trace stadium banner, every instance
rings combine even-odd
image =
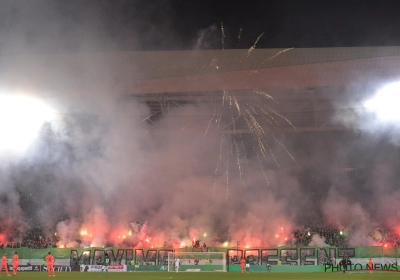
[[[269,268],[268,270],[266,266],[254,265],[250,265],[250,272],[285,272],[290,273],[294,272],[296,273],[305,272],[309,273],[310,272],[324,272],[324,266],[318,266],[304,265],[298,266],[300,265],[270,265],[270,270]],[[229,272],[241,272],[241,268],[240,265],[231,265],[229,268]]]
[[[72,272],[73,270],[71,266],[65,265],[53,265],[54,267],[54,271],[57,272]],[[47,272],[47,266],[45,266],[41,265],[40,267],[41,271],[43,271]],[[79,272],[79,269],[78,270]]]
[[[127,267],[127,271],[132,272],[139,272],[137,271],[146,272],[155,272],[159,271],[160,272],[164,272],[168,271],[168,266],[166,265],[128,265]]]
[[[109,265],[108,267],[108,271],[111,272],[126,272],[127,270],[127,266],[125,265]],[[102,268],[102,265],[85,265],[84,272],[101,272]]]
[[[40,272],[41,270],[41,266],[39,265],[19,265],[17,271],[22,272]],[[12,265],[8,265],[8,270],[11,271],[12,271],[13,267]]]

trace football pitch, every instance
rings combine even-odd
[[[238,279],[259,280],[303,280],[319,280],[330,279],[334,280],[341,279],[378,279],[382,280],[389,279],[399,279],[400,274],[393,272],[375,272],[371,274],[364,272],[352,272],[343,274],[339,272],[329,273],[251,273],[247,274],[237,273],[224,273],[206,272],[202,273],[184,272],[175,273],[159,272],[154,273],[150,272],[140,273],[129,272],[121,273],[109,273],[106,278],[104,274],[101,278],[99,273],[62,272],[56,273],[56,277],[48,277],[47,272],[21,272],[15,277],[9,277],[12,279],[16,278],[25,279],[64,279],[84,280],[95,279],[109,279],[122,280],[126,279],[143,280],[201,280],[205,279],[210,280],[234,280]],[[2,273],[1,278],[5,278],[6,274]]]

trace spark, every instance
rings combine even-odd
[[[256,89],[251,92],[256,93],[263,96],[267,98],[267,99],[274,100],[272,96],[263,91],[259,89]]]
[[[206,136],[212,121],[216,113],[215,111],[211,118],[209,122],[205,132],[204,137]]]
[[[229,187],[229,158],[230,158],[228,154],[226,169],[226,201],[228,201]],[[231,147],[230,151],[231,155],[233,153],[232,148],[232,141],[231,143]]]
[[[158,111],[150,115],[141,121],[143,122],[150,119],[151,117],[163,111]]]
[[[263,36],[264,32],[260,35],[259,35],[252,47],[251,46],[247,53],[247,57],[249,57],[252,51],[255,49],[258,42],[262,36]]]
[[[180,136],[181,135],[186,126],[187,125],[183,126],[179,134],[177,135]]]
[[[249,128],[253,130],[258,139],[258,143],[261,151],[265,159],[266,157],[267,159],[267,147],[269,151],[271,156],[279,168],[280,166],[273,153],[271,148],[268,144],[266,140],[263,138],[266,136],[264,131],[263,129],[248,109],[245,109],[250,120],[248,121],[247,121]],[[255,112],[254,108],[251,105],[252,110]]]
[[[268,123],[272,125],[279,126],[279,123],[274,119],[272,115],[271,115],[267,112],[259,105],[257,104],[256,106],[264,113],[266,117],[269,117],[264,119],[268,122]],[[272,122],[273,120],[273,124]]]
[[[271,130],[267,128],[268,130],[271,134],[276,143],[282,147],[289,156],[296,164],[298,166],[299,166],[292,154],[288,151],[285,145],[283,144],[278,140],[276,138],[274,134]]]
[[[241,167],[240,158],[240,154],[237,142],[234,136],[233,140],[235,145],[236,151],[236,155],[238,167],[239,171],[240,179],[242,183],[244,188],[246,188],[245,181],[244,182],[243,172]]]
[[[244,188],[246,187],[245,184],[243,176],[243,174],[240,161],[240,153],[237,142],[235,137],[236,133],[236,123],[233,114],[233,110],[230,110],[231,114],[232,121],[233,127],[234,135],[233,139],[236,151],[236,158],[238,166],[240,179]],[[233,97],[236,107],[240,114],[240,108],[235,95],[233,95]],[[233,152],[231,148],[231,153],[233,158]],[[232,104],[230,104],[230,107],[232,107]]]
[[[282,54],[295,48],[286,48],[288,49],[283,49],[285,50],[280,51],[265,61],[264,63],[267,61],[271,60],[275,58],[281,54]]]
[[[241,139],[241,142],[244,153],[246,164],[248,163],[247,155],[246,150],[244,145],[244,141],[242,135],[243,134],[239,134]]]
[[[261,168],[261,170],[266,180],[268,188],[269,187],[270,187],[270,184],[267,174],[265,173],[263,165],[258,153],[256,153],[257,158],[259,161]],[[270,192],[272,192],[271,188],[270,188]]]
[[[223,23],[221,20],[221,32],[222,36],[221,37],[222,48],[224,51],[224,43],[225,35]]]
[[[240,107],[237,99],[236,96],[233,96],[236,107],[238,111],[239,115],[241,114]]]
[[[217,174],[219,166],[222,161],[222,150],[223,146],[224,134],[222,134],[221,138],[220,149],[219,158],[217,162],[217,165],[215,171],[214,177],[214,181],[213,194],[215,193],[216,185]]]
[[[241,38],[241,36],[242,28],[240,28],[238,36],[238,44],[240,42]]]
[[[285,117],[281,114],[278,113],[272,109],[268,107],[268,111],[269,110],[275,114],[280,117],[284,120],[291,126],[296,130],[297,130],[295,126]]]

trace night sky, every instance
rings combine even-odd
[[[295,1],[281,0],[259,1],[224,1],[206,0],[202,1],[158,0],[149,1],[143,0],[78,0],[66,1],[44,0],[1,0],[0,5],[0,49],[2,53],[14,53],[23,52],[46,53],[122,50],[164,50],[197,49],[250,48],[259,36],[264,33],[257,44],[257,48],[290,48],[368,46],[377,46],[400,45],[400,7],[397,1]],[[225,37],[222,43],[221,21]]]

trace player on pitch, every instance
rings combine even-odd
[[[372,274],[373,270],[373,262],[371,258],[368,260],[369,273]]]
[[[17,253],[16,251],[13,257],[13,275],[16,276],[18,267],[18,262],[19,258]]]
[[[51,252],[48,252],[48,254],[45,259],[46,259],[47,265],[48,276],[50,277],[50,271],[52,271],[52,276],[55,277],[54,268],[55,257],[52,254],[51,256]]]
[[[7,257],[6,253],[5,253],[2,258],[2,264],[0,272],[0,276],[3,269],[5,269],[6,273],[7,276],[11,276],[8,271]]]
[[[107,277],[108,273],[108,267],[110,263],[110,259],[107,253],[105,253],[105,256],[104,256],[102,269],[100,273],[100,276],[98,277],[102,277],[102,275],[105,269],[105,277]]]
[[[242,273],[244,273],[245,266],[246,262],[244,258],[242,257],[240,261],[240,265]]]
[[[246,265],[245,265],[247,273],[251,272],[250,271],[250,257],[247,257],[245,261],[246,263]]]

